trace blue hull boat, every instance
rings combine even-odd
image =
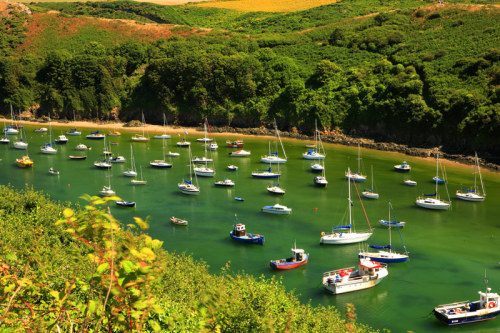
[[[244,243],[262,245],[264,244],[264,236],[257,234],[247,233],[246,235],[238,237],[239,236],[233,235],[233,231],[230,232],[230,237],[234,240]]]

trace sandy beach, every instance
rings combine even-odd
[[[142,126],[127,127],[127,123],[112,121],[99,122],[85,121],[63,121],[53,120],[51,124],[53,128],[75,128],[93,131],[99,130],[106,135],[110,131],[142,133]],[[175,135],[181,136],[186,132],[190,135],[198,135],[203,138],[203,130],[200,128],[190,127],[174,126],[168,125],[164,127],[161,125],[145,124],[144,128],[145,132],[152,135],[157,134],[161,134],[165,132],[175,138]],[[275,136],[269,135],[259,135],[228,132],[213,131],[213,136],[231,139],[235,138],[242,139],[246,137],[253,137],[272,138]],[[463,163],[459,161],[451,159],[446,159],[446,154],[440,153],[442,157],[440,160],[443,164],[451,166],[458,166],[473,169],[474,165],[467,163]],[[48,127],[48,121],[34,121],[22,120],[17,123],[38,127]],[[498,174],[498,166],[490,163],[486,165],[488,171]],[[430,157],[412,156],[412,158],[416,158],[427,161],[429,163],[435,163],[435,157]],[[404,158],[395,155],[406,155],[398,151],[385,151],[389,154],[394,155],[395,160]],[[283,140],[306,141],[309,143],[313,138],[300,139],[294,138],[282,137]],[[353,144],[332,143],[322,142],[326,145],[337,146],[348,146]],[[372,147],[366,147],[369,149],[377,149]],[[365,141],[365,139],[360,139],[360,141]]]

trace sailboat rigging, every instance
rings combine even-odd
[[[271,152],[270,145],[269,146],[269,154],[261,157],[261,162],[263,163],[276,164],[283,164],[287,162],[287,158],[283,144],[280,137],[279,132],[277,125],[276,120],[274,120],[275,136],[275,152]],[[278,141],[280,142],[284,157],[279,157],[278,154]]]
[[[129,177],[136,177],[137,175],[136,167],[135,165],[135,161],[133,153],[133,149],[132,144],[130,144],[131,160],[131,162],[130,169],[123,172],[123,175]]]
[[[198,186],[196,173],[195,175],[196,185],[193,184],[192,173],[192,169],[191,171],[192,166],[191,159],[191,150],[189,145],[189,152],[188,161],[190,169],[189,171],[189,175],[190,179],[188,180],[183,179],[183,182],[179,183],[178,182],[178,187],[181,192],[185,194],[192,195],[199,195],[200,191],[199,187]]]
[[[57,153],[57,149],[55,147],[55,142],[53,142],[52,138],[53,134],[51,124],[51,120],[49,116],[49,142],[45,144],[45,145],[41,147],[41,152],[45,154],[55,154]]]
[[[142,135],[138,134],[136,134],[130,139],[134,142],[146,142],[150,141],[150,138],[145,136],[145,120],[143,112],[142,114]]]
[[[308,150],[304,153],[302,155],[304,159],[315,160],[320,160],[325,158],[326,154],[323,146],[321,141],[321,137],[319,132],[317,128],[317,119],[315,122],[315,127],[314,138],[315,142],[314,147],[308,148]],[[318,143],[319,141],[319,145],[318,147]]]
[[[486,193],[484,187],[480,170],[478,157],[476,152],[475,154],[474,175],[474,185],[472,189],[467,189],[463,188],[456,191],[456,197],[461,200],[477,202],[484,201],[486,197]],[[477,183],[477,176],[478,174],[481,186],[481,191],[478,190]]]
[[[166,124],[167,126],[166,116],[164,112],[163,114],[163,127],[164,131],[163,134],[154,136],[154,139],[170,139],[171,137],[170,135],[166,134]]]
[[[368,188],[363,191],[362,194],[364,197],[372,199],[377,199],[379,198],[379,194],[375,192],[374,185],[373,169],[373,165],[371,165],[371,177],[372,181],[371,188]]]
[[[445,201],[440,199],[438,193],[438,181],[435,181],[435,193],[431,194],[426,194],[422,197],[418,197],[415,202],[416,205],[424,208],[438,210],[448,210],[451,205],[451,201]],[[436,179],[439,175],[439,153],[436,156]]]
[[[354,173],[349,170],[349,171],[345,173],[345,177],[348,179],[351,179],[356,182],[362,182],[366,181],[366,176],[361,173],[361,157],[360,146],[358,143],[358,172],[354,172]]]

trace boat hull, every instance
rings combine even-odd
[[[234,240],[242,243],[259,245],[263,245],[264,243],[264,236],[256,234],[253,234],[249,233],[244,236],[240,237],[236,236],[233,235],[233,231],[230,232],[230,237]]]
[[[446,202],[436,199],[429,198],[427,199],[417,199],[415,203],[416,203],[417,206],[428,209],[439,210],[448,210],[450,206],[450,204]]]
[[[321,160],[325,159],[325,155],[317,153],[303,153],[302,156],[304,159],[313,160]]]
[[[474,193],[464,193],[456,191],[456,197],[459,199],[466,201],[476,202],[480,202],[485,200],[485,197]]]
[[[494,319],[500,314],[500,309],[498,308],[492,311],[485,310],[472,312],[464,312],[463,314],[459,314],[451,316],[447,316],[447,315],[441,312],[436,309],[433,310],[433,314],[434,314],[436,318],[445,324],[450,326],[477,322]]]
[[[390,221],[384,220],[379,220],[379,222],[381,225],[389,227],[389,226],[394,227],[400,227],[400,228],[404,227],[406,222],[401,221],[401,222]]]
[[[69,158],[73,160],[84,160],[88,157],[86,156],[80,156],[70,155]]]
[[[274,156],[265,156],[261,158],[261,162],[263,163],[270,164],[283,164],[287,162],[287,160],[286,159]]]
[[[329,283],[328,279],[332,277],[324,277],[323,280],[324,289],[328,292],[334,294],[340,294],[345,293],[367,289],[375,286],[380,283],[382,279],[388,275],[387,269],[381,270],[377,276],[373,277],[364,276],[359,278],[359,280],[355,280],[347,282],[333,283]]]
[[[377,193],[366,191],[362,192],[362,195],[367,198],[372,199],[377,199],[379,198],[379,194]]]
[[[271,207],[265,206],[267,207],[262,208],[262,212],[274,214],[283,215],[287,215],[291,214],[291,209],[275,209],[274,206],[269,206]]]
[[[280,176],[280,174],[276,173],[262,173],[254,172],[253,174],[252,172],[252,177],[257,178],[268,178],[266,179],[275,178],[279,178]]]
[[[309,255],[307,254],[304,260],[300,261],[293,261],[273,260],[270,261],[270,267],[274,269],[285,270],[296,268],[301,266],[307,263]]]
[[[366,252],[361,253],[357,256],[360,258],[369,259],[369,260],[378,262],[383,263],[399,263],[404,262],[408,260],[408,256],[406,255],[394,253],[390,253],[385,251],[382,251],[378,253],[372,252],[374,253]]]
[[[338,232],[340,233],[335,233],[322,236],[320,240],[320,244],[328,244],[337,245],[357,243],[364,241],[371,237],[373,233],[359,233],[355,232],[349,233],[344,233]]]

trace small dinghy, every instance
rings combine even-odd
[[[238,166],[232,165],[228,165],[227,168],[229,171],[236,171],[238,170]]]
[[[235,197],[235,200],[238,201],[244,201],[244,198],[240,197]]]
[[[405,180],[404,179],[404,183],[409,186],[416,186],[417,184],[417,182],[409,179]]]
[[[88,156],[74,155],[69,155],[69,158],[73,160],[85,160],[87,157]]]
[[[116,205],[124,207],[134,207],[136,206],[136,202],[128,201],[115,201]]]
[[[235,183],[231,180],[226,178],[226,179],[218,181],[217,181],[213,184],[216,186],[228,187],[232,187],[235,186]]]
[[[60,173],[60,172],[52,168],[49,168],[49,174],[54,175],[59,175]]]
[[[176,224],[174,225],[178,225],[187,226],[188,225],[188,221],[183,219],[182,219],[172,216],[170,219],[171,223]]]

